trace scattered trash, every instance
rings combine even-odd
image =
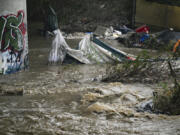
[[[152,113],[154,110],[153,105],[153,101],[151,98],[150,100],[143,102],[139,105],[137,111],[142,112],[147,112]]]
[[[119,28],[114,28],[119,31],[123,34],[127,34],[129,32],[133,32],[135,31],[131,29],[124,25]]]
[[[180,50],[180,40],[178,40],[174,46],[173,49],[173,53],[176,53],[179,48]]]
[[[101,26],[98,26],[94,33],[94,35],[95,35],[100,38],[111,39],[113,40],[118,38],[118,37],[122,35],[122,32],[118,30],[115,30],[111,25],[109,28]]]
[[[68,49],[67,53],[72,57],[85,64],[101,63],[105,63],[109,62],[118,61],[120,62],[126,60],[134,60],[135,58],[134,56],[127,54],[126,53],[119,50],[117,50],[106,44],[101,41],[94,36],[89,34],[88,34],[80,41],[79,45],[79,49],[77,50],[72,49],[68,48],[67,51]],[[83,55],[80,57],[76,57],[80,54]],[[75,52],[79,51],[78,52],[80,53],[73,53]]]
[[[125,26],[122,27],[124,28],[117,29],[121,32],[121,36],[120,33],[117,37],[117,35],[113,36],[115,37],[114,39],[116,39],[127,47],[138,47],[143,48],[158,49],[170,45],[173,51],[174,52],[180,48],[179,43],[176,41],[180,40],[180,32],[175,32],[171,27],[170,29],[155,33],[151,34],[149,34],[150,29],[148,26],[144,25],[140,27],[134,30],[134,31],[130,29]],[[113,30],[113,32],[115,31],[117,30]],[[110,38],[112,39],[114,38]]]
[[[82,63],[86,64],[103,63],[112,62],[116,61],[121,62],[125,60],[134,60],[137,58],[134,56],[126,53],[111,47],[111,46],[101,41],[101,38],[113,40],[117,40],[122,43],[127,47],[132,47],[149,48],[153,49],[158,48],[159,43],[166,43],[172,41],[172,40],[178,43],[174,45],[173,51],[175,51],[179,48],[179,44],[178,40],[180,39],[180,32],[175,32],[171,30],[168,30],[153,34],[149,34],[150,29],[148,26],[144,25],[134,30],[130,29],[124,25],[118,28],[113,28],[111,25],[109,28],[102,26],[97,26],[97,28],[94,32],[80,33],[72,35],[72,34],[68,35],[65,33],[62,35],[59,29],[52,32],[55,36],[55,37],[52,43],[52,49],[49,56],[49,63],[63,63],[64,60],[66,56],[66,54]],[[78,46],[76,47],[79,49],[73,49],[69,47],[64,38],[71,39],[79,37],[80,38],[84,37],[80,42]],[[156,47],[152,46],[155,41]]]
[[[116,36],[116,39],[120,42],[124,44],[125,46],[130,47],[143,47],[143,43],[148,39],[150,38],[149,32],[150,28],[148,26],[144,25],[140,27],[135,30],[133,30],[129,28],[124,25],[125,26],[123,26],[119,28],[116,29],[119,30],[121,33],[121,35]]]
[[[140,43],[142,43],[150,37],[149,34],[146,33],[144,34],[140,37]]]
[[[67,34],[65,32],[63,33],[62,34],[65,39],[83,39],[86,34],[92,34],[92,32],[88,32],[86,33],[82,32],[78,32]]]
[[[168,29],[169,30],[165,30],[154,34],[153,35],[157,38],[158,42],[161,42],[166,44],[170,42],[170,41],[177,42],[180,38],[180,32],[176,32],[172,30]]]
[[[107,27],[101,26],[97,26],[96,30],[94,31],[94,35],[101,37],[103,37],[109,33],[112,33],[113,31],[113,29],[111,29],[112,27],[109,29]]]
[[[145,33],[149,33],[150,28],[148,26],[144,25],[139,27],[135,30],[135,32],[139,33],[143,33],[141,32]]]
[[[166,48],[166,50],[168,49],[170,51],[174,49],[175,52],[175,44],[180,38],[180,32],[176,32],[172,30],[174,29],[169,29],[167,30],[166,30],[152,34],[150,34],[150,37],[147,43],[146,44],[147,47],[153,49],[159,49]],[[178,44],[177,47],[176,49],[178,49]]]
[[[52,43],[52,48],[49,57],[49,62],[51,63],[55,63],[60,62],[61,64],[64,60],[67,54],[80,62],[86,64],[103,63],[112,62],[116,61],[121,62],[125,60],[135,60],[135,56],[131,55],[128,54],[122,51],[116,49],[104,43],[100,40],[96,38],[93,34],[87,34],[80,42],[77,50],[75,49],[71,49],[66,42],[59,29],[52,32],[55,34],[55,37]]]

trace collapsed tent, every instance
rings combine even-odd
[[[86,64],[103,63],[107,63],[116,61],[117,62],[121,62],[127,60],[135,60],[135,56],[131,55],[116,49],[104,43],[98,39],[94,36],[90,34],[88,34],[81,40],[79,44],[78,49],[73,49],[69,47],[62,35],[59,29],[56,30],[52,32],[55,36],[53,41],[52,42],[52,48],[49,55],[49,62],[51,63],[55,63],[60,62],[61,64],[64,60],[67,54],[80,62]]]
[[[165,30],[154,34],[158,41],[160,42],[167,43],[171,41],[178,42],[176,41],[180,40],[180,32],[176,32],[172,30]]]

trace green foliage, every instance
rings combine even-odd
[[[160,82],[159,86],[163,88],[163,90],[167,91],[168,89],[168,83],[166,82]]]
[[[154,64],[153,64],[150,62],[149,61],[151,57],[149,55],[147,51],[142,51],[137,57],[135,61],[125,61],[121,64],[117,64],[112,66],[112,65],[107,68],[107,71],[106,76],[104,76],[102,81],[107,82],[119,81],[122,82],[138,82],[136,81],[143,82],[147,82],[151,83],[157,81],[161,80],[160,79],[161,72],[158,73],[154,76],[152,76],[152,74],[158,72],[158,70],[154,70],[153,67]],[[149,79],[150,76],[154,77],[156,79]]]
[[[160,110],[160,111],[165,113],[176,114],[174,115],[180,114],[180,84],[178,81],[177,83],[176,75],[173,69],[172,68],[171,64],[172,63],[168,62],[169,63],[169,67],[171,71],[171,76],[173,77],[174,81],[174,87],[169,87],[168,83],[161,83],[162,89],[160,92],[159,90],[155,96],[154,94],[154,106],[155,110]]]
[[[123,64],[123,68],[128,71],[129,70],[133,72],[133,73],[138,71],[141,70],[141,69],[146,67],[148,59],[150,59],[150,55],[149,57],[147,50],[146,52],[145,50],[141,52],[137,57],[135,61],[127,61]]]
[[[176,86],[172,88],[168,88],[168,84],[163,84],[162,88],[163,89],[157,92],[159,94],[154,95],[153,102],[154,100],[154,106],[155,110],[162,111],[160,112],[176,115],[180,114],[180,86],[179,82],[177,85],[176,83]]]

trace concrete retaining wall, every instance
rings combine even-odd
[[[148,2],[145,0],[137,0],[136,5],[136,23],[143,23],[157,26],[169,28],[171,27],[176,29],[180,30],[180,7],[174,6],[170,6],[162,4],[160,4],[152,2]]]

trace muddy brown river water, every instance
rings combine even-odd
[[[28,71],[18,73],[10,75],[0,76],[1,89],[6,90],[24,90],[23,96],[0,96],[0,135],[180,135],[180,116],[171,116],[159,114],[159,115],[146,112],[137,112],[137,107],[139,104],[152,98],[152,93],[154,89],[152,86],[143,84],[123,84],[119,82],[111,83],[104,83],[100,81],[103,75],[104,75],[109,64],[86,65],[73,63],[55,66],[48,66],[47,64],[48,54],[50,46],[50,42],[39,36],[34,36],[29,38],[29,45],[30,67]],[[76,40],[69,40],[68,43],[73,45],[79,42]]]

